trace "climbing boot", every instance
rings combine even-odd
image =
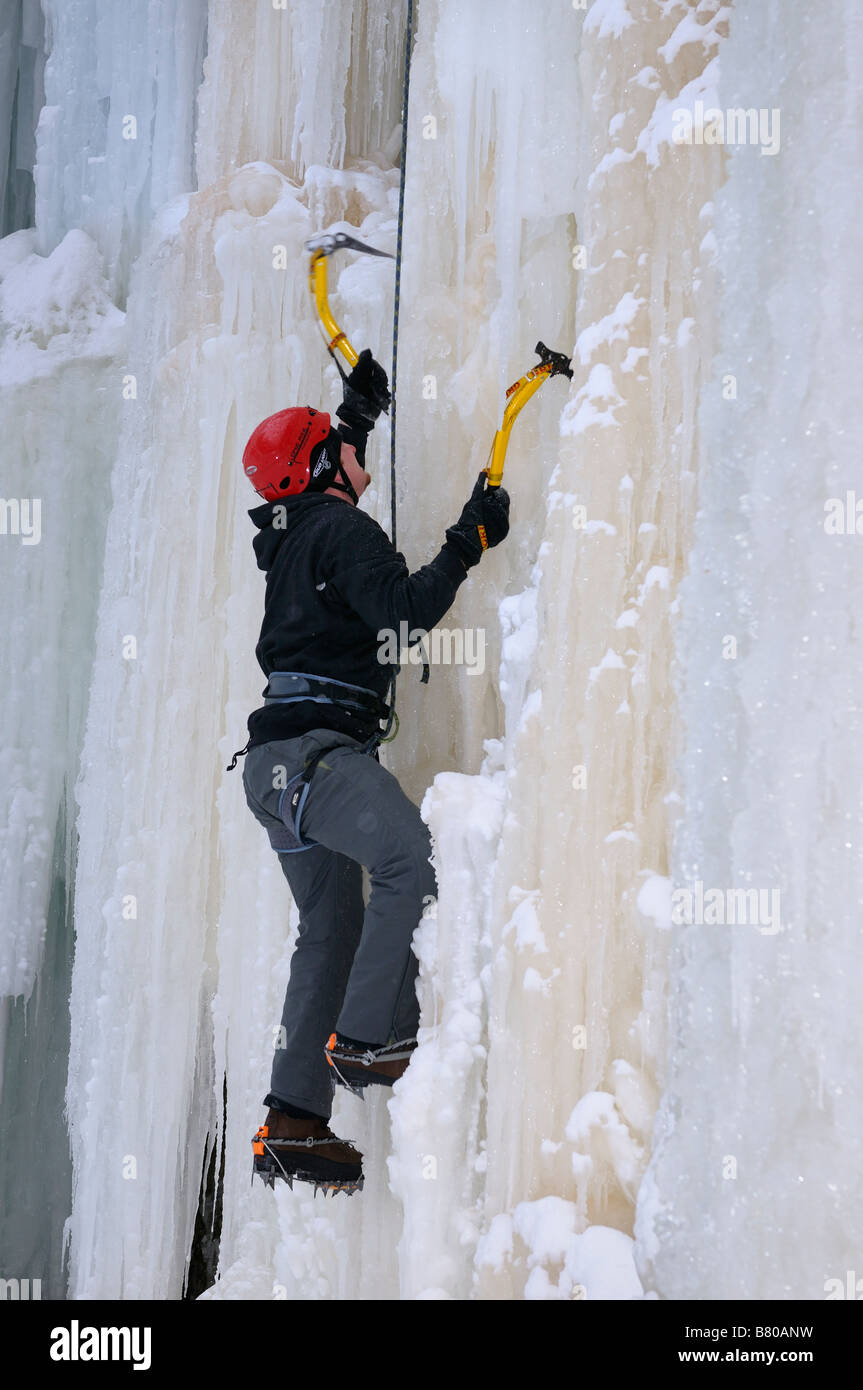
[[[342,1192],[350,1195],[363,1187],[362,1154],[350,1141],[338,1139],[322,1118],[298,1118],[270,1109],[265,1124],[260,1127],[253,1139],[253,1176],[259,1175],[267,1185],[273,1187],[277,1178],[285,1180],[292,1189],[295,1180],[314,1184],[314,1195],[322,1187],[324,1194]]]

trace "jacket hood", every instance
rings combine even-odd
[[[269,570],[283,541],[307,520],[311,511],[322,506],[335,505],[347,505],[338,498],[319,493],[306,493],[296,496],[284,497],[272,502],[267,502],[250,510],[248,514],[259,531],[252,540],[258,567],[265,572]]]

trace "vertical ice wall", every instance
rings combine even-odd
[[[771,111],[782,138],[774,155],[747,144],[731,153],[728,180],[717,199],[716,246],[723,272],[718,353],[702,412],[703,480],[695,545],[682,595],[683,817],[674,855],[673,887],[703,894],[759,893],[758,913],[710,915],[675,929],[671,1069],[654,1158],[639,1207],[640,1262],[646,1278],[667,1298],[821,1299],[859,1269],[863,1234],[859,1126],[861,1109],[859,978],[863,969],[860,692],[863,675],[859,607],[863,561],[854,509],[859,494],[861,226],[860,160],[862,16],[837,0],[814,9],[770,3],[738,7],[722,55],[718,107]]]
[[[122,315],[109,300],[96,248],[82,232],[72,232],[47,260],[32,253],[33,232],[24,229],[0,242],[0,406],[4,423],[0,451],[3,533],[0,537],[0,588],[3,594],[3,648],[7,675],[0,712],[0,741],[5,753],[0,795],[0,900],[3,904],[0,992],[5,997],[0,1018],[0,1078],[4,1118],[0,1151],[0,1243],[9,1277],[41,1278],[44,1297],[59,1296],[61,1289],[60,1233],[68,1207],[68,1161],[62,1115],[66,1068],[74,832],[73,786],[83,726],[108,497],[107,486],[120,401],[114,357],[122,342]],[[56,1132],[52,1152],[32,1145],[34,1106]]]
[[[43,0],[51,56],[45,71],[45,104],[40,115],[36,175],[36,221],[40,254],[53,249],[69,227],[79,227],[92,236],[102,251],[112,293],[123,304],[131,265],[138,254],[155,209],[194,186],[194,144],[197,87],[200,80],[206,36],[207,0],[136,0],[120,6],[100,0]]]
[[[28,1],[4,7],[0,43],[0,104],[10,135],[8,177],[3,180],[7,225],[25,225],[33,216],[33,197],[24,195],[36,176],[35,227],[18,230],[0,243],[0,400],[4,423],[0,462],[4,510],[0,578],[5,599],[3,645],[15,674],[2,703],[2,743],[6,753],[0,811],[0,894],[6,910],[0,960],[2,1083],[5,1116],[0,1164],[4,1273],[41,1279],[45,1297],[62,1292],[60,1237],[68,1206],[68,1167],[62,1113],[66,1077],[75,811],[71,793],[78,767],[110,497],[109,478],[128,386],[123,357],[124,270],[139,244],[151,209],[188,187],[195,83],[202,56],[204,5],[158,8],[141,0],[123,8],[81,2],[43,8]],[[34,1153],[30,1136],[35,1105],[57,1132],[53,1152]],[[187,159],[169,168],[184,101]],[[139,125],[122,135],[118,110],[138,109]],[[164,119],[151,123],[147,103],[161,92]],[[183,41],[197,14],[196,44]],[[38,140],[38,162],[33,172],[33,133]],[[48,104],[42,105],[42,67]]]
[[[278,158],[288,176],[301,182],[306,167],[320,165],[339,169],[346,158],[364,158],[386,150],[389,164],[398,159],[398,146],[389,148],[400,111],[405,4],[337,1],[323,6],[311,0],[240,8],[234,0],[210,0],[206,83],[200,93],[201,118],[196,154],[199,183],[204,187],[252,160]]]
[[[9,1277],[41,1279],[45,1298],[62,1292],[60,1241],[68,1203],[69,1168],[62,1109],[66,1073],[74,831],[72,789],[80,748],[108,503],[107,486],[121,400],[115,358],[122,346],[122,314],[111,301],[97,248],[84,232],[72,230],[46,258],[35,253],[36,231],[23,227],[0,242],[0,490],[3,510],[0,543],[0,587],[4,596],[2,641],[8,675],[0,715],[4,768],[0,797],[0,898],[4,906],[0,967],[0,1082],[5,1120],[0,1147],[0,1241]],[[32,1151],[34,1105],[57,1132],[52,1154]],[[24,116],[19,82],[18,129]]]

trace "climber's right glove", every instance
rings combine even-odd
[[[391,399],[386,372],[373,357],[370,349],[364,349],[359,355],[357,363],[343,383],[344,401],[335,414],[350,428],[370,430],[381,413],[389,410]]]
[[[457,523],[446,531],[447,542],[457,553],[467,569],[479,563],[485,549],[494,547],[505,538],[509,530],[509,495],[503,487],[486,487],[487,475],[484,469],[479,475],[469,500],[465,505]]]

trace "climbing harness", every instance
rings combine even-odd
[[[395,710],[373,691],[336,680],[307,675],[303,673],[273,671],[264,694],[265,705],[294,703],[302,701],[333,705],[356,714],[387,721],[383,734],[389,733]],[[320,748],[308,761],[303,770],[288,781],[280,796],[277,810],[278,822],[267,826],[271,847],[279,853],[294,853],[316,847],[317,842],[303,837],[300,828],[301,818],[313,775],[322,757],[337,744]],[[364,755],[375,755],[383,733],[377,729],[359,751]],[[391,674],[389,694],[394,682]]]
[[[376,729],[359,750],[361,754],[376,757],[379,743],[392,741],[399,728],[394,703],[396,668],[391,668],[386,697],[381,697],[372,690],[336,680],[299,672],[271,672],[263,694],[265,706],[303,702],[336,706],[368,721],[386,722],[383,729]],[[261,808],[256,814],[267,831],[271,846],[279,854],[297,853],[317,846],[317,842],[303,837],[300,827],[304,807],[314,773],[323,756],[342,744],[323,746],[307,759],[302,770],[289,779],[281,791],[275,817]],[[235,754],[227,770],[232,770],[238,758],[248,752],[249,743]]]
[[[303,771],[289,780],[279,796],[276,823],[268,819],[266,827],[271,847],[279,854],[295,853],[314,846],[314,842],[302,838],[299,827],[303,809],[313,775],[321,759],[331,748],[321,748],[307,760]]]
[[[372,690],[330,678],[292,671],[272,671],[268,679],[268,685],[263,693],[265,705],[296,703],[300,701],[340,706],[350,711],[378,721],[388,717],[389,709],[385,699]]]

